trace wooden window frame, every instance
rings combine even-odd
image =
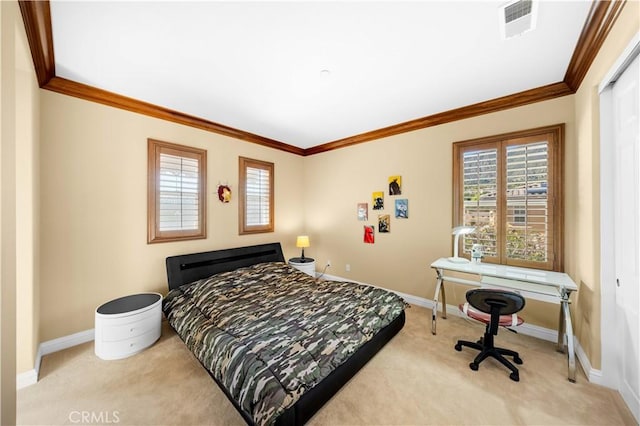
[[[243,157],[239,157],[239,235],[262,233],[274,232],[275,227],[274,212],[274,185],[275,179],[274,174],[275,168],[274,163]],[[270,181],[269,190],[269,223],[265,225],[247,225],[246,220],[246,201],[247,168],[253,168],[269,170],[269,177]]]
[[[476,150],[498,148],[497,165],[497,201],[498,223],[496,227],[497,237],[497,256],[483,259],[488,262],[555,271],[564,271],[564,176],[563,172],[564,156],[564,124],[542,127],[453,143],[453,225],[457,226],[463,224],[464,198],[462,180],[462,156],[464,152],[472,149]],[[548,172],[547,199],[548,205],[554,211],[548,215],[550,222],[549,228],[552,240],[547,263],[509,259],[506,255],[506,237],[504,233],[504,225],[507,220],[507,196],[503,194],[506,187],[506,148],[510,145],[520,145],[525,144],[529,141],[539,140],[542,135],[547,136],[548,148]],[[463,254],[464,244],[460,244],[458,256]]]
[[[190,147],[152,139],[148,139],[148,233],[147,244],[155,243],[202,239],[206,238],[206,181],[207,151],[202,149]],[[159,216],[160,199],[159,195],[160,165],[160,157],[162,153],[198,160],[198,228],[194,230],[183,230],[163,231],[159,230]]]

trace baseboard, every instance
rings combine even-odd
[[[38,380],[42,356],[56,352],[65,349],[94,340],[94,329],[90,329],[70,335],[44,342],[39,345],[36,356],[34,368],[25,372],[18,374],[16,380],[17,389],[21,389],[28,386],[35,384]]]
[[[17,390],[33,384],[37,383],[42,356],[94,340],[94,329],[90,329],[70,335],[44,342],[39,345],[34,368],[17,375]],[[589,381],[598,384],[602,384],[602,372],[591,367],[588,357],[579,343],[574,336],[574,340],[576,351],[576,356]],[[519,333],[552,342],[557,342],[557,331],[525,323],[519,327]],[[433,300],[428,299],[392,290],[410,304],[430,309],[432,309],[434,304]],[[372,285],[341,277],[327,274],[321,276],[328,280],[343,281],[347,281],[365,285]],[[461,317],[463,316],[457,307],[447,304],[447,312],[449,314]]]
[[[431,300],[400,292],[394,291],[397,295],[401,297],[407,302],[411,304],[429,309],[433,309],[434,302]]]
[[[574,345],[575,349],[576,357],[580,366],[583,370],[589,381],[596,384],[604,386],[610,387],[603,378],[603,375],[601,370],[594,369],[591,365],[589,360],[584,350],[577,340],[574,337]]]
[[[43,356],[52,353],[78,345],[84,343],[94,340],[95,333],[94,329],[90,329],[81,332],[44,342],[40,344]]]
[[[18,374],[16,380],[16,388],[21,389],[31,385],[37,383],[39,375],[40,366],[42,357],[42,347],[43,346],[39,345],[36,355],[34,368],[30,370]]]
[[[557,342],[558,334],[557,330],[554,330],[543,327],[538,326],[531,324],[525,323],[518,327],[518,332],[524,335],[535,337],[542,340],[553,342]]]
[[[18,390],[37,383],[38,377],[38,372],[35,368],[25,372],[17,374],[16,381],[16,387]]]
[[[516,328],[519,334],[525,335],[552,342],[557,342],[557,332],[558,331],[526,323],[526,322]],[[452,315],[460,317],[465,317],[465,315],[461,312],[457,306],[447,304],[447,315]],[[425,299],[430,305],[425,307],[432,308],[433,305],[433,301]]]

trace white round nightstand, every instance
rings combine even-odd
[[[298,257],[289,259],[288,263],[292,266],[301,271],[315,278],[315,260],[312,258],[303,258]]]
[[[161,336],[161,326],[162,312],[161,307],[162,295],[158,293],[143,293],[123,297],[107,302],[97,308],[95,315],[95,354],[102,359],[107,360],[121,359],[135,354],[152,345]]]

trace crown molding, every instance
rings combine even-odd
[[[224,125],[135,99],[97,88],[60,77],[54,77],[42,88],[55,92],[110,106],[196,128],[216,133],[265,146],[303,156],[304,150],[300,148]]]
[[[33,60],[39,87],[59,93],[169,121],[197,128],[299,155],[304,155],[304,149],[244,131],[138,100],[59,77],[55,76],[55,62],[50,7],[49,1],[36,1],[18,0]]]
[[[42,87],[50,81],[55,75],[55,62],[49,1],[29,1],[21,0],[18,2],[23,20],[29,44],[39,86]]]
[[[627,0],[602,1],[597,0],[593,2],[582,31],[564,77],[564,81],[574,92],[577,91],[591,65],[624,6]]]
[[[563,81],[514,94],[440,113],[361,134],[305,149],[304,155],[311,155],[329,151],[402,133],[442,124],[541,101],[572,94],[576,92],[627,0],[618,0],[610,1],[594,0],[586,20]]]
[[[428,116],[399,124],[338,140],[306,149],[304,155],[312,155],[353,145],[399,134],[425,128],[465,119],[546,100],[564,96],[574,93],[563,81],[545,86],[490,100]]]
[[[308,156],[398,134],[525,105],[575,93],[621,11],[626,0],[605,1],[601,0],[594,1],[574,52],[563,81],[510,95],[439,113],[304,149],[217,123],[93,87],[55,76],[55,62],[49,1],[36,1],[18,0],[29,43],[39,85],[42,88],[60,93],[197,128],[299,155]]]

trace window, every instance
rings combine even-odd
[[[519,223],[526,223],[526,209],[522,209],[514,208],[513,210],[513,214],[514,222]]]
[[[460,254],[470,254],[472,243],[483,244],[484,261],[510,265],[561,271],[563,267],[563,223],[562,164],[564,124],[468,141],[453,143],[454,178],[454,225],[468,225],[477,227],[475,233],[464,236],[464,244],[460,244]]]
[[[199,149],[148,139],[148,243],[152,243],[196,239],[206,238],[206,151]]]
[[[240,201],[239,206],[239,234],[261,233],[274,231],[274,203],[273,199],[274,187],[274,164],[267,162],[241,157],[239,157],[239,197]]]

